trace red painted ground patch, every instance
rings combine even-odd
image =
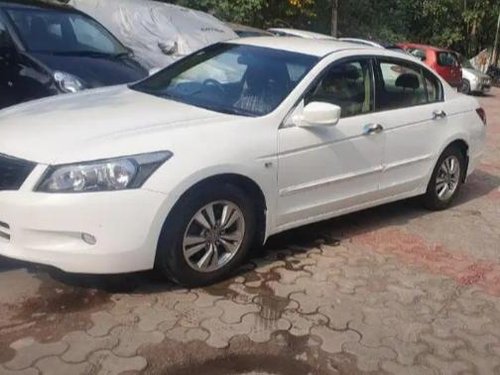
[[[479,261],[462,254],[449,251],[440,244],[429,244],[420,236],[396,229],[383,229],[372,232],[352,236],[353,243],[362,245],[382,254],[396,256],[400,261],[425,268],[432,273],[453,278],[459,285],[477,285],[490,295],[500,296],[500,263],[496,262]]]

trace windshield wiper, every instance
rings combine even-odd
[[[119,53],[113,54],[112,56],[116,58],[130,57],[131,56],[131,52],[121,52]]]
[[[108,55],[106,54],[101,52],[93,51],[58,51],[56,52],[52,52],[52,54],[60,56],[82,56],[87,57],[85,56],[94,57],[102,57]]]
[[[108,53],[96,51],[63,51],[61,52],[53,52],[52,54],[60,56],[73,56],[86,57],[109,58],[120,58],[124,57],[129,56],[130,52],[123,52],[115,54]]]

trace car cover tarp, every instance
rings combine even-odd
[[[179,58],[206,46],[217,42],[236,38],[237,36],[229,27],[211,15],[203,12],[157,1],[145,0],[70,0],[68,4],[88,14],[100,22],[128,47],[134,51],[137,59],[150,69],[161,68],[168,65]]]

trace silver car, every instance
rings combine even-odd
[[[462,75],[463,79],[462,84],[460,91],[465,94],[483,94],[488,93],[491,89],[491,78],[486,74],[474,68],[470,61],[463,56],[459,55],[460,62],[462,66]]]

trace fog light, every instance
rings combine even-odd
[[[92,235],[86,233],[82,233],[81,237],[83,241],[90,245],[95,245],[97,241],[96,238]]]

